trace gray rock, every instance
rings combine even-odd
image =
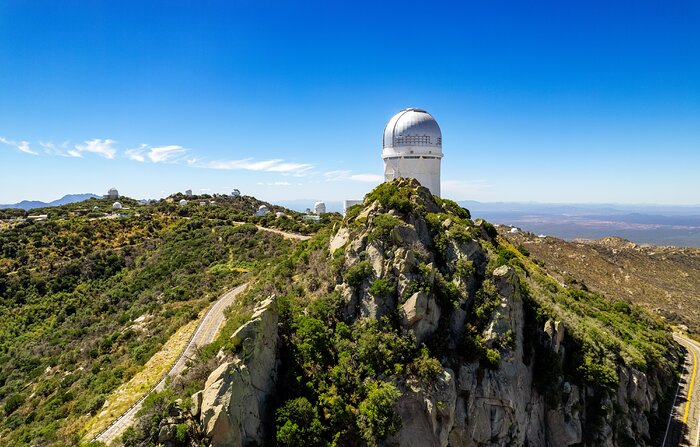
[[[158,443],[165,443],[176,440],[177,426],[173,424],[167,424],[161,426],[159,430],[158,439]]]
[[[433,297],[429,297],[425,292],[420,291],[413,294],[401,307],[401,321],[403,326],[412,330],[415,334],[417,343],[420,344],[437,329],[440,316],[440,310]]]
[[[278,333],[277,334],[278,315],[276,305],[273,299],[267,299],[258,306],[250,321],[238,329],[231,337],[237,351],[234,360],[221,365],[208,377],[202,395],[201,414],[200,418],[205,436],[210,439],[212,447],[262,445],[265,438],[266,428],[263,422],[267,411],[268,398],[273,390],[276,379]]]
[[[409,386],[403,393],[396,405],[396,412],[401,417],[402,425],[400,430],[387,441],[388,445],[397,444],[403,446],[409,446],[444,447],[448,445],[449,436],[455,421],[455,413],[457,397],[454,374],[450,369],[444,369],[430,389]]]

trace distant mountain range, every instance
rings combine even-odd
[[[12,204],[0,204],[0,209],[13,208],[17,208],[26,210],[30,210],[35,208],[39,208],[64,205],[71,203],[80,202],[92,198],[100,198],[101,196],[90,193],[85,193],[83,194],[68,194],[59,199],[50,202],[34,201],[24,200],[20,202]]]

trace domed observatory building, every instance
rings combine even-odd
[[[384,130],[382,157],[385,163],[384,176],[386,181],[396,178],[414,178],[430,190],[433,195],[440,196],[440,170],[442,155],[442,138],[441,131],[435,119],[425,110],[414,108],[409,108],[399,112],[390,119]]]

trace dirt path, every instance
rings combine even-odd
[[[175,377],[184,370],[187,360],[193,357],[197,349],[214,341],[217,334],[225,319],[224,310],[233,303],[236,297],[246,288],[247,284],[243,284],[221,296],[210,308],[200,322],[191,339],[173,366],[161,379],[158,383],[131,407],[113,422],[103,431],[92,440],[108,443],[119,437],[133,422],[136,414],[140,409],[145,398],[153,392],[162,390],[168,377]]]
[[[700,346],[694,341],[678,334],[674,334],[674,338],[684,347],[687,352],[681,378],[677,390],[662,447],[688,446],[695,447],[700,446],[700,377],[698,377],[700,356]]]
[[[258,229],[272,233],[278,234],[282,236],[286,239],[301,240],[310,240],[311,236],[288,232],[272,228],[269,228],[258,225],[255,225]],[[247,222],[232,222],[235,224],[241,225]]]

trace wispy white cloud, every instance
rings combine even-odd
[[[18,150],[24,153],[34,155],[38,155],[38,153],[31,149],[29,142],[24,140],[17,142],[8,139],[4,137],[0,137],[0,143],[15,147]]]
[[[116,142],[115,140],[107,139],[103,140],[99,139],[86,140],[83,145],[76,145],[73,151],[67,152],[73,156],[81,157],[83,152],[94,153],[108,159],[114,159],[117,151],[113,146]]]
[[[333,171],[328,171],[323,174],[327,181],[342,181],[347,180],[360,182],[373,183],[381,183],[384,179],[382,175],[376,174],[362,173],[358,174],[354,174],[349,170],[337,170]]]
[[[148,153],[148,156],[151,161],[155,163],[158,163],[170,161],[182,154],[186,153],[186,149],[181,146],[175,145],[168,145],[170,146],[152,147]]]
[[[69,143],[70,142],[66,141],[60,144],[56,144],[52,142],[48,142],[40,141],[39,144],[44,150],[47,155],[67,157],[81,157],[81,154],[77,150],[69,148]]]
[[[145,162],[146,158],[145,154],[148,149],[148,145],[143,144],[138,148],[127,149],[124,154],[131,160],[141,162]]]
[[[150,161],[154,163],[160,163],[177,161],[181,155],[185,154],[188,150],[183,147],[178,145],[173,145],[153,147],[146,144],[141,144],[138,148],[126,149],[125,154],[129,159],[140,162]]]
[[[305,175],[309,170],[313,169],[313,165],[305,163],[294,163],[286,162],[281,159],[274,159],[257,161],[251,158],[237,160],[221,160],[204,162],[198,159],[188,160],[188,164],[195,167],[226,170],[242,170],[259,171],[284,173],[298,175]]]

